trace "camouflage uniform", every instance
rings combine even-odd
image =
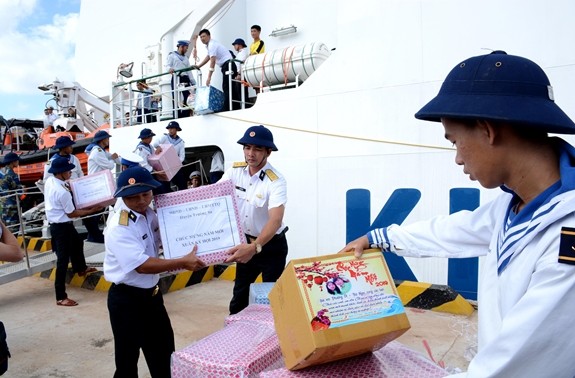
[[[19,223],[17,203],[16,195],[19,195],[13,190],[19,189],[22,187],[18,176],[13,169],[7,167],[2,178],[0,178],[0,187],[3,193],[0,203],[2,208],[2,219],[6,226],[14,225]]]

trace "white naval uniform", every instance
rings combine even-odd
[[[238,201],[238,207],[244,232],[249,235],[258,237],[269,218],[269,209],[281,206],[287,204],[287,184],[285,178],[267,162],[265,166],[258,172],[254,175],[250,177],[249,168],[245,163],[236,163],[233,165],[242,166],[236,168],[232,167],[225,172],[221,180],[231,179],[236,189],[236,194]],[[279,234],[284,230],[285,226],[283,222],[275,234]]]
[[[66,215],[73,212],[75,208],[70,190],[66,188],[66,183],[52,175],[46,180],[44,192],[45,200],[45,211],[48,222],[53,223],[63,223],[72,221],[73,220]]]
[[[130,210],[123,202],[121,207],[112,217],[104,233],[106,242],[105,247],[104,270],[105,279],[116,284],[124,284],[135,287],[147,289],[155,286],[159,280],[159,274],[140,274],[135,269],[144,263],[151,257],[158,257],[158,251],[161,244],[158,219],[155,213],[148,207],[145,216]]]
[[[91,149],[88,159],[88,174],[93,174],[105,170],[111,170],[115,168],[116,164],[120,164],[119,158],[115,159],[112,158],[112,154],[98,146],[96,146]]]
[[[54,154],[50,159],[45,165],[44,170],[43,181],[44,179],[45,183],[48,178],[54,175],[48,172],[48,171],[53,160],[60,156],[67,157],[69,158],[69,162],[75,165],[74,169],[71,170],[71,175],[70,179],[75,179],[84,176],[79,159],[74,155],[65,155]]]
[[[183,139],[178,136],[177,138],[172,138],[167,134],[163,134],[159,139],[152,144],[156,148],[161,144],[171,144],[174,148],[181,162],[183,162],[185,158],[185,143]]]
[[[151,145],[147,145],[140,142],[137,146],[135,150],[133,152],[140,156],[144,160],[139,164],[150,172],[154,171],[153,170],[152,166],[148,163],[148,157],[154,153],[153,148]]]
[[[405,226],[392,225],[387,228],[387,237],[397,255],[419,257],[429,256],[457,258],[485,256],[481,266],[478,295],[479,310],[478,339],[478,353],[469,365],[466,377],[574,377],[575,326],[573,321],[575,310],[575,266],[558,262],[561,227],[575,227],[575,191],[571,190],[552,198],[549,204],[538,209],[535,214],[541,213],[541,222],[534,231],[517,241],[517,252],[502,272],[498,275],[497,247],[499,231],[506,220],[506,214],[512,195],[506,193],[472,212],[461,211],[450,216],[443,216]],[[369,232],[372,241],[383,235],[380,230]],[[552,204],[557,204],[550,212],[544,213]],[[373,232],[380,232],[377,237]]]

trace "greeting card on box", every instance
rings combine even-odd
[[[69,181],[71,191],[76,209],[82,209],[98,205],[105,206],[113,204],[116,201],[113,195],[115,191],[115,183],[110,170],[105,170],[75,179]]]
[[[299,289],[306,305],[306,309],[312,329],[316,331],[331,328],[335,328],[398,314],[405,312],[402,302],[392,284],[393,282],[387,267],[382,263],[381,256],[373,255],[360,260],[349,254],[339,256],[335,258],[294,265],[295,273],[299,283]]]
[[[247,242],[240,223],[239,211],[236,203],[234,187],[230,179],[213,184],[156,196],[155,200],[160,226],[160,230],[164,251],[165,258],[178,258],[192,251],[194,245],[198,245],[197,256],[207,264],[213,264],[222,263],[228,256],[226,251],[236,245]]]

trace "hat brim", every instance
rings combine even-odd
[[[55,168],[55,167],[51,165],[51,166],[48,170],[49,173],[53,174],[57,174],[71,171],[76,167],[74,164],[70,163],[69,162],[67,166]]]
[[[567,134],[575,134],[575,123],[552,101],[535,97],[525,96],[519,97],[489,94],[485,95],[442,94],[437,96],[418,111],[415,115],[416,119],[438,122],[443,118],[474,119],[481,119],[503,121],[522,125],[550,133]]]
[[[145,183],[139,183],[126,186],[118,189],[114,194],[115,198],[121,197],[125,197],[147,192],[161,186],[161,183],[157,181],[152,179],[152,180]]]

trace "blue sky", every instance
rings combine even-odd
[[[0,69],[2,79],[0,86],[0,115],[7,119],[16,118],[42,119],[44,106],[51,97],[38,89],[39,85],[52,82],[57,78],[61,81],[74,81],[74,63],[75,37],[80,9],[80,0],[0,0],[0,25],[3,25],[3,30],[0,34]],[[54,106],[54,102],[49,102]]]

